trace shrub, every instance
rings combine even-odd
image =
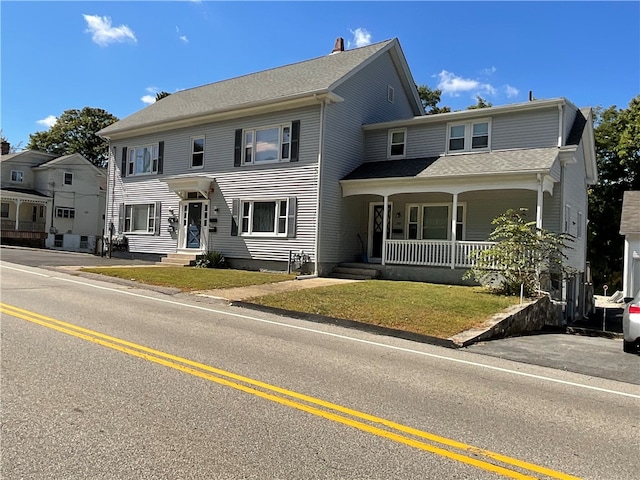
[[[225,257],[220,252],[216,251],[212,251],[202,255],[198,256],[195,266],[197,268],[227,268]]]

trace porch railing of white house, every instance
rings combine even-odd
[[[487,250],[495,244],[494,242],[484,242],[458,241],[454,242],[443,240],[387,240],[385,262],[387,264],[434,266],[450,267],[452,263],[452,244],[454,254],[453,263],[455,267],[468,268],[472,267],[475,263],[469,258],[469,254],[473,251],[480,250]]]
[[[1,224],[2,230],[13,231],[45,232],[46,222],[20,221],[18,223],[18,227],[16,230],[16,224],[15,220],[10,220],[2,219]]]

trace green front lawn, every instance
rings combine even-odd
[[[110,267],[106,268],[83,268],[79,271],[105,275],[152,285],[177,288],[183,291],[222,289],[265,284],[292,280],[296,276],[282,273],[270,273],[225,269],[196,268],[178,267]]]
[[[491,316],[518,302],[518,298],[494,295],[479,287],[452,286],[413,282],[373,280],[279,293],[250,299],[252,303],[294,311],[316,314],[345,319],[442,338],[447,338],[478,325]],[[294,279],[294,275],[225,269],[206,269],[178,267],[127,267],[123,268],[84,268],[80,271],[106,275],[152,285],[178,288],[183,291],[209,290],[239,287],[278,282]]]

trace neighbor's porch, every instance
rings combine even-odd
[[[44,241],[47,237],[50,224],[51,199],[45,196],[39,197],[33,195],[2,190],[2,201],[0,205],[1,229],[1,239],[35,240]]]

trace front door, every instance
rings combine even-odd
[[[371,204],[370,213],[370,219],[369,236],[370,240],[369,245],[369,258],[375,261],[380,261],[382,257],[383,239],[383,234],[384,226],[383,222],[384,218],[384,204]],[[388,219],[387,224],[387,237],[388,239],[391,226],[391,218],[392,204],[389,202],[387,215]]]
[[[180,234],[182,248],[201,251],[206,249],[206,239],[208,232],[207,224],[208,208],[208,202],[198,201],[187,201],[182,204],[182,228]]]

